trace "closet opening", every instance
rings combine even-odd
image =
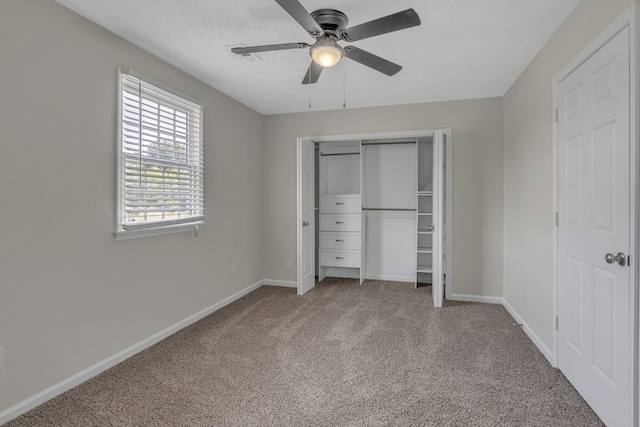
[[[450,183],[446,176],[450,168],[451,129],[426,131],[342,136],[331,136],[299,138],[299,145],[304,141],[314,144],[314,208],[315,240],[313,245],[314,255],[308,257],[315,260],[315,273],[319,282],[328,277],[351,278],[362,284],[366,279],[414,283],[415,286],[433,285],[434,306],[441,307],[444,296],[445,284],[453,279],[447,260],[447,252],[450,247],[451,225],[447,218],[451,212]],[[305,246],[298,241],[299,258],[305,256],[300,250]]]

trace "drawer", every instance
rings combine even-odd
[[[361,212],[362,208],[361,203],[361,199],[359,194],[342,194],[338,195],[334,194],[335,195],[328,195],[320,197],[320,213],[336,213],[357,212]]]
[[[320,224],[319,231],[347,231],[360,232],[361,228],[361,214],[320,214]]]
[[[361,234],[348,232],[344,233],[340,232],[321,232],[319,235],[319,249],[343,249],[360,250],[361,246]]]
[[[361,263],[361,251],[326,250],[319,250],[319,266],[338,267],[359,268]]]

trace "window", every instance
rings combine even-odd
[[[117,240],[196,229],[204,224],[204,168],[202,119],[203,107],[200,103],[171,91],[129,69],[119,69],[118,152],[118,177],[119,183]]]

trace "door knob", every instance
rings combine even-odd
[[[309,226],[309,222],[303,221],[302,226],[305,227]]]
[[[626,264],[626,257],[624,253],[620,252],[618,252],[615,256],[611,253],[607,253],[605,256],[605,260],[608,264],[612,264],[615,262],[619,264],[621,266],[625,266]]]

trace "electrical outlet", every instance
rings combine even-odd
[[[0,370],[1,372],[4,368],[4,360],[3,347],[0,346]]]
[[[237,264],[233,264],[232,267],[232,276],[237,276],[238,272],[238,266]]]
[[[287,270],[291,270],[292,268],[292,260],[290,259],[286,259],[286,263],[285,268]]]

